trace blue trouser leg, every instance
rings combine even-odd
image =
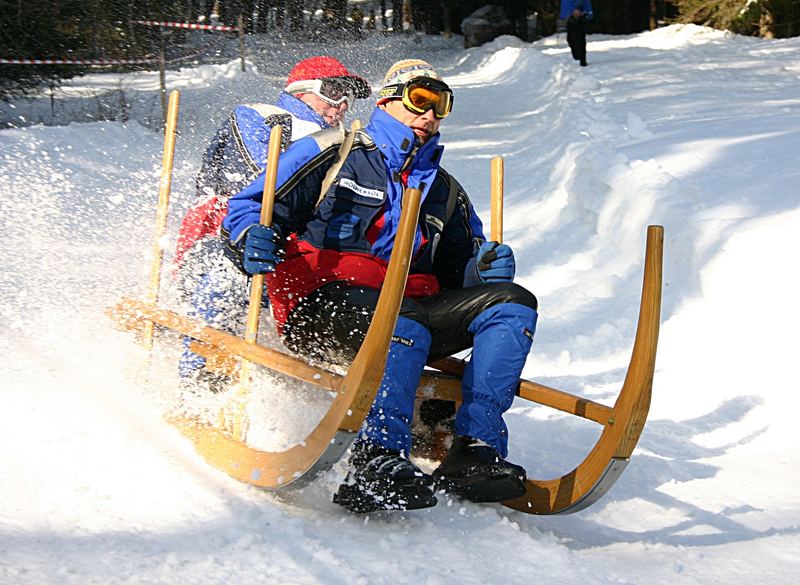
[[[223,271],[216,271],[202,274],[198,279],[189,299],[191,307],[188,314],[218,328],[228,331],[234,332],[239,325],[245,310],[243,292],[237,289],[242,284],[231,280],[230,276]],[[193,339],[186,335],[183,339],[183,350],[178,364],[179,376],[185,377],[205,366],[205,359],[188,348]]]
[[[462,382],[463,403],[456,414],[455,433],[479,439],[496,448],[502,457],[507,457],[508,431],[501,415],[510,408],[518,386],[520,376],[532,344],[538,313],[531,308],[517,303],[504,303],[489,308],[478,315],[468,327],[474,336],[472,356],[466,367]]]
[[[403,451],[407,456],[411,448],[411,424],[417,387],[429,354],[431,338],[429,330],[419,323],[407,318],[399,317],[395,329],[382,381],[373,404],[366,418],[359,437],[390,449]]]
[[[200,276],[189,300],[191,307],[188,313],[190,317],[199,318],[206,322],[211,322],[220,314],[219,306],[213,302],[216,290],[214,279],[208,272]],[[183,350],[178,364],[179,376],[185,377],[190,375],[197,370],[205,366],[205,358],[190,350],[189,347],[194,338],[183,336]]]

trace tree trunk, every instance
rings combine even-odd
[[[441,5],[442,13],[443,29],[444,37],[448,38],[452,37],[452,25],[451,20],[452,16],[450,4],[449,0],[442,0]]]
[[[650,5],[649,30],[654,30],[657,28],[658,18],[658,0],[651,0]]]
[[[295,31],[303,30],[304,21],[303,16],[303,8],[304,2],[301,0],[289,0],[287,8],[290,26],[290,30]]]

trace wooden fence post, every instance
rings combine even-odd
[[[168,105],[166,85],[166,52],[163,28],[159,27],[160,52],[159,63],[160,92],[161,96],[162,112],[162,123],[165,133],[167,125]]]

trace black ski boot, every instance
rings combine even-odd
[[[526,490],[525,484],[526,474],[524,468],[504,460],[493,447],[479,440],[464,436],[456,436],[446,458],[432,475],[441,488],[448,492],[474,502],[501,502],[522,496]]]
[[[390,450],[372,443],[360,442],[354,446],[350,461],[351,470],[333,497],[333,502],[343,506],[352,512],[359,513],[367,513],[379,510],[415,510],[434,506],[437,502],[434,492],[434,482],[431,476],[422,472],[398,451]]]

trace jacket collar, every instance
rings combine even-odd
[[[366,128],[367,133],[373,140],[376,146],[383,155],[391,172],[399,171],[413,151],[417,148],[411,166],[413,170],[428,171],[437,168],[443,149],[439,144],[439,133],[433,136],[424,144],[420,146],[413,130],[381,109],[376,107],[371,116],[370,121]]]
[[[303,101],[293,95],[286,92],[282,92],[279,97],[276,105],[281,108],[287,111],[294,116],[302,120],[315,123],[323,129],[332,127],[316,111]]]

